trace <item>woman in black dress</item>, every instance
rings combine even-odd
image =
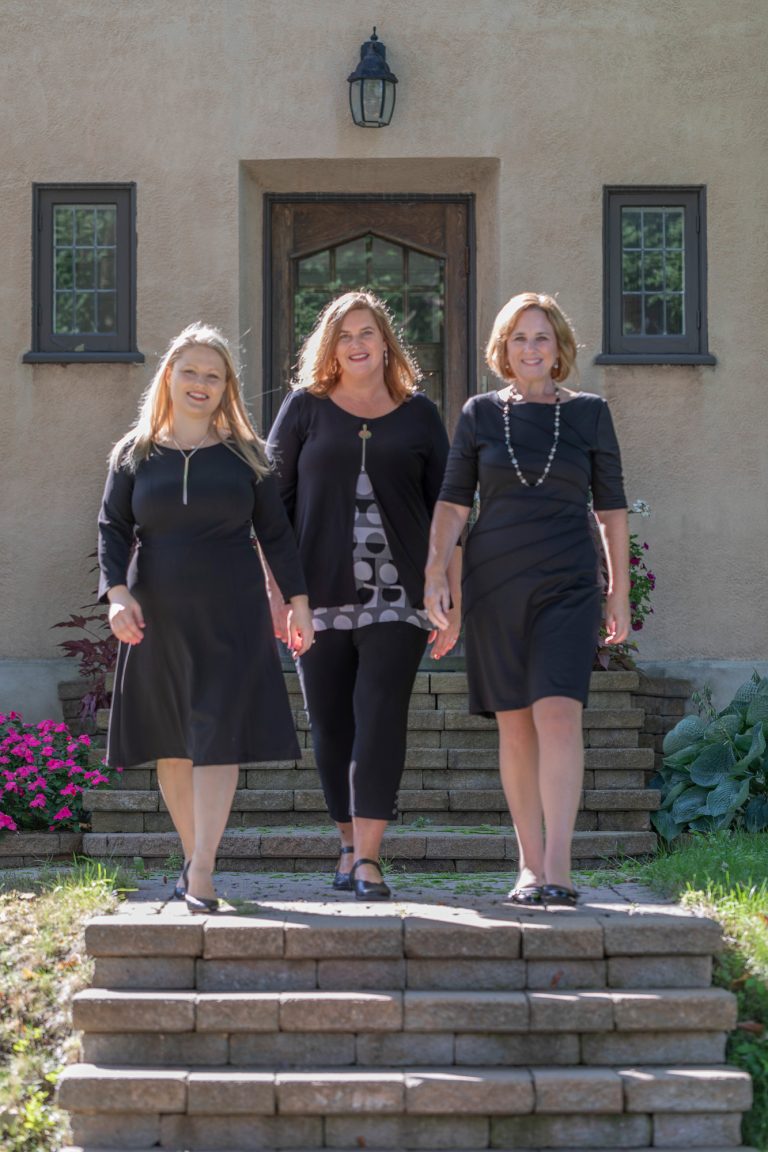
[[[417,367],[397,340],[384,304],[369,292],[351,292],[329,303],[302,350],[297,381],[281,408],[269,438],[280,489],[297,536],[308,585],[317,642],[298,662],[324,796],[341,841],[341,856],[333,883],[337,890],[354,890],[357,899],[388,899],[391,891],[381,878],[378,854],[387,823],[396,813],[397,794],[405,762],[408,705],[416,672],[429,637],[436,640],[431,655],[437,659],[453,647],[459,632],[459,556],[450,565],[457,607],[446,614],[444,630],[437,635],[428,623],[422,601],[430,519],[443,476],[449,443],[435,405],[417,389]],[[280,603],[274,615],[276,634],[286,636]]]
[[[509,898],[517,904],[575,904],[577,895],[570,882],[571,844],[583,781],[582,709],[586,702],[601,617],[601,593],[596,552],[590,525],[590,494],[606,553],[610,577],[605,614],[608,644],[624,640],[630,624],[627,516],[619,451],[608,407],[600,397],[563,387],[577,356],[572,328],[552,296],[524,292],[510,300],[498,315],[485,353],[489,366],[505,383],[501,389],[468,400],[457,428],[433,522],[424,601],[434,625],[446,627],[449,598],[446,565],[466,521],[479,483],[480,510],[465,547],[463,586],[466,653],[471,712],[498,718],[501,780],[514,822],[519,849],[519,875]]]
[[[218,330],[199,324],[188,327],[170,344],[143,399],[135,426],[113,448],[99,522],[100,599],[109,602],[109,625],[120,642],[108,737],[107,762],[126,767],[157,759],[158,783],[183,847],[185,862],[175,893],[195,913],[217,909],[212,877],[217,849],[228,819],[241,762],[295,758],[300,755],[272,628],[262,565],[252,540],[253,532],[290,607],[286,636],[296,656],[307,650],[314,634],[298,551],[263,446],[247,416],[230,347]]]

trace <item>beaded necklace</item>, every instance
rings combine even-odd
[[[554,384],[554,405],[555,409],[554,418],[554,432],[553,443],[548,456],[546,465],[542,474],[532,485],[524,476],[521,470],[511,443],[510,428],[510,404],[509,397],[503,401],[503,415],[505,434],[505,442],[510,461],[521,484],[526,487],[538,487],[544,482],[550,470],[556,451],[559,439],[561,398],[558,386]],[[509,393],[515,400],[522,401],[524,397],[515,389],[510,387]]]

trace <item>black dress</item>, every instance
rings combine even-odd
[[[188,505],[182,503],[183,456],[177,449],[155,447],[133,475],[125,468],[109,472],[99,519],[100,599],[114,585],[126,583],[142,607],[146,625],[142,641],[134,646],[119,644],[106,762],[125,767],[161,758],[187,758],[200,765],[290,759],[300,756],[272,625],[262,566],[251,540],[252,526],[286,600],[306,590],[295,541],[272,474],[259,482],[250,467],[222,443],[197,451],[189,461]]]
[[[463,606],[470,712],[487,715],[527,707],[539,698],[558,695],[586,702],[601,616],[601,594],[596,547],[590,523],[589,496],[596,511],[626,508],[620,457],[609,409],[602,398],[585,392],[561,404],[560,439],[550,472],[540,487],[533,486],[544,470],[554,436],[554,405],[526,402],[510,405],[510,440],[522,472],[531,487],[522,485],[510,460],[504,437],[503,404],[497,391],[471,398],[463,408],[451,449],[440,500],[470,507],[479,482],[480,512],[465,545],[463,579]]]

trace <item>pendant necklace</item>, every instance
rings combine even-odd
[[[198,444],[189,449],[183,449],[172,434],[170,437],[171,442],[182,455],[184,459],[183,481],[182,492],[182,502],[184,506],[188,505],[188,477],[190,460],[201,447],[210,434],[210,429],[207,429],[205,434]]]
[[[521,470],[511,443],[510,428],[510,401],[509,397],[503,401],[503,415],[505,434],[505,442],[510,461],[521,484],[526,487],[538,487],[544,482],[550,470],[556,451],[559,439],[561,398],[558,386],[554,383],[554,435],[552,444],[543,473],[532,485],[524,476]],[[509,396],[519,401],[523,400],[521,393],[512,387],[509,388]]]
[[[366,441],[372,437],[372,433],[368,428],[367,422],[363,424],[357,435],[362,439],[362,452],[361,469],[364,473],[366,470],[365,464],[366,450]]]

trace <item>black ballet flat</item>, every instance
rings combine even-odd
[[[191,861],[186,861],[182,869],[181,878],[183,883],[177,883],[173,891],[173,899],[181,900],[185,898],[188,873]]]
[[[333,889],[339,891],[352,891],[352,887],[351,872],[342,873],[336,870],[332,883]],[[339,850],[340,855],[350,854],[354,852],[354,846],[341,846]]]
[[[355,879],[355,873],[358,867],[364,864],[372,865],[381,871],[381,866],[379,862],[366,858],[361,858],[354,862],[349,875],[355,894],[356,899],[369,901],[388,900],[391,895],[391,891],[387,884],[382,881],[378,882],[372,882],[361,879]]]
[[[546,884],[541,887],[541,892],[544,902],[549,905],[568,907],[574,907],[577,905],[580,893],[576,890],[567,888],[559,885]]]
[[[203,898],[198,898],[186,893],[184,899],[189,912],[195,914],[204,914],[219,912],[220,902],[218,898],[209,899]]]
[[[507,896],[507,900],[512,903],[521,906],[531,907],[542,906],[544,902],[543,897],[543,889],[541,885],[532,884],[518,887],[511,890]]]

